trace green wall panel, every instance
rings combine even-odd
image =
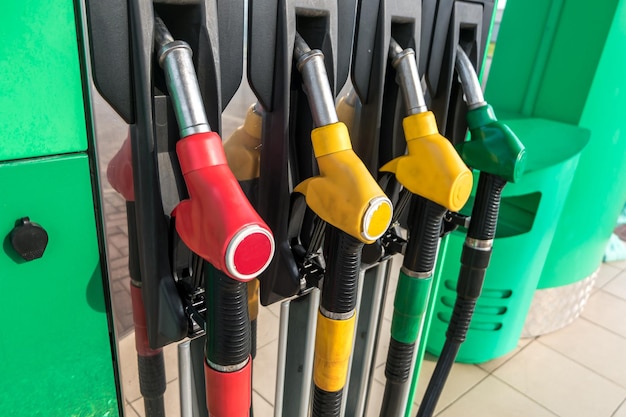
[[[0,262],[0,416],[118,416],[112,352],[105,306],[88,158],[83,154],[0,164],[0,236],[3,240]],[[42,226],[49,234],[49,243],[42,258],[29,262],[20,261],[6,238],[14,227],[16,220],[26,216]]]
[[[84,109],[73,0],[2,0],[0,4],[0,89],[0,161],[78,151],[87,149]]]

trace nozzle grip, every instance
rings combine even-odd
[[[190,198],[181,202],[175,209],[173,214],[176,218],[176,230],[189,248],[216,267],[235,279],[241,281],[247,281],[256,277],[269,265],[274,252],[274,240],[268,227],[252,207],[227,164],[220,137],[215,132],[207,132],[188,136],[177,143],[177,152],[187,188]]]
[[[318,164],[320,175],[306,180],[296,187],[295,191],[305,195],[307,204],[320,218],[364,243],[372,243],[386,231],[391,220],[392,204],[353,150],[346,126],[339,122],[314,129],[311,135],[315,154]]]
[[[403,124],[407,145],[407,154],[394,159],[382,167],[380,171],[394,172],[398,181],[412,193],[434,202],[452,211],[457,212],[464,206],[470,195],[472,187],[472,174],[449,141],[439,133],[433,112],[425,112],[409,116],[404,119]]]
[[[512,130],[504,123],[498,121],[491,106],[485,105],[469,111],[467,115],[468,126],[471,134],[471,140],[457,145],[459,153],[465,162],[471,167],[484,172],[499,176],[510,182],[518,182],[523,173],[526,165],[526,152],[524,146]]]

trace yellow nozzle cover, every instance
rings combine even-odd
[[[412,193],[421,196],[455,212],[459,211],[466,203],[470,195],[472,187],[472,174],[452,145],[446,138],[439,134],[435,118],[433,112],[425,112],[406,117],[403,121],[403,125],[407,144],[407,154],[397,158],[384,165],[380,170],[395,173],[397,180]]]
[[[345,385],[347,378],[348,369],[354,334],[355,322],[355,315],[346,320],[335,320],[327,318],[318,312],[318,318],[316,332],[313,378],[316,386],[328,392],[335,392],[341,390]]]
[[[243,124],[224,142],[224,149],[229,167],[235,176],[237,180],[241,181],[253,179],[259,177],[260,173],[260,150],[262,130],[262,116],[254,111],[254,104],[248,110]]]
[[[352,148],[347,128],[343,123],[339,122],[314,129],[311,134],[314,152],[321,175],[305,180],[296,187],[295,191],[304,194],[308,205],[320,218],[364,243],[372,243],[386,231],[390,223],[392,215],[392,204]]]

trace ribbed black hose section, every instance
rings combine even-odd
[[[409,237],[403,263],[404,267],[412,271],[419,272],[425,272],[432,271],[436,262],[438,243],[441,232],[443,217],[446,212],[445,208],[433,202],[416,195],[412,195],[412,207],[410,211],[413,217],[408,220],[409,226]]]
[[[144,398],[155,398],[162,397],[166,389],[166,381],[164,361],[163,353],[161,350],[157,355],[144,356],[138,355],[138,369],[140,388],[140,392]]]
[[[465,299],[457,297],[449,325],[446,334],[446,339],[459,344],[463,343],[465,341],[476,304],[476,299]]]
[[[126,201],[128,239],[129,245],[128,266],[130,278],[135,281],[141,282],[141,276],[139,266],[139,259],[137,234],[135,213],[135,203],[131,201]]]
[[[312,410],[312,417],[339,417],[341,408],[343,389],[335,392],[330,392],[323,390],[316,386],[314,388]]]
[[[409,377],[410,370],[413,354],[415,344],[408,344],[397,341],[392,337],[390,340],[385,370],[385,375],[388,382],[403,383],[407,381]]]
[[[485,240],[494,239],[495,235],[502,190],[506,184],[506,180],[498,176],[486,173],[480,173],[475,202],[472,211],[471,220],[467,236],[474,239]]]
[[[255,319],[250,322],[251,332],[251,357],[253,360],[256,356],[257,342],[257,320]]]
[[[241,364],[249,357],[251,350],[251,337],[248,307],[247,284],[232,279],[206,262],[204,266],[206,287],[206,357],[209,362],[219,365],[225,366]]]
[[[326,268],[321,297],[321,305],[325,310],[335,313],[347,313],[353,311],[356,306],[357,289],[363,243],[349,235],[329,225],[326,231],[326,239],[324,252],[326,261]]]
[[[459,350],[461,344],[452,342],[447,339],[430,380],[417,414],[417,417],[432,417],[435,409]]]

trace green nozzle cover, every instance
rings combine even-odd
[[[414,278],[400,272],[394,303],[394,310],[392,319],[391,334],[394,339],[402,343],[409,344],[415,343],[421,331],[422,324],[422,320],[427,304],[429,296],[432,278]]]
[[[505,124],[498,121],[491,106],[485,105],[467,112],[467,120],[471,137],[469,141],[457,145],[457,149],[464,162],[471,167],[480,171],[500,176],[510,182],[517,182],[521,177],[524,171],[526,163],[526,154],[524,146],[512,130]]]

